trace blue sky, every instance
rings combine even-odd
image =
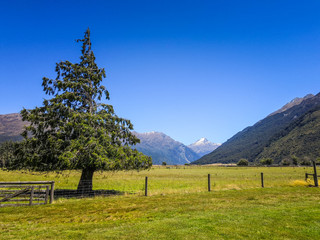
[[[185,144],[189,144],[204,136],[213,142],[223,142],[239,131],[263,118],[294,98],[303,96],[309,93],[318,94],[320,87],[320,1],[304,1],[200,1],[138,1],[115,0],[97,1],[37,1],[24,1],[2,1],[0,11],[1,28],[0,49],[1,54],[0,61],[0,114],[19,112],[23,107],[32,108],[42,105],[44,96],[41,85],[43,76],[55,78],[55,63],[64,60],[77,62],[80,55],[80,45],[73,40],[83,37],[84,32],[89,26],[98,66],[106,68],[107,76],[103,83],[110,92],[111,102],[119,116],[131,119],[137,132],[160,131]]]

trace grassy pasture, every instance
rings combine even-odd
[[[136,172],[98,173],[94,174],[94,189],[112,189],[135,194],[126,194],[119,196],[78,199],[58,199],[53,205],[25,207],[12,207],[0,208],[0,239],[320,239],[320,189],[306,186],[303,181],[305,172],[312,172],[311,168],[296,167],[272,168],[263,167],[259,168],[215,167],[173,167],[169,168],[157,166],[148,171]],[[59,175],[52,173],[44,174],[0,171],[0,181],[12,181],[55,180],[57,189],[69,189],[76,188],[81,172],[72,171],[63,173]],[[145,176],[149,176],[149,197],[143,197],[144,181]],[[212,175],[212,192],[207,192],[207,173]],[[265,189],[260,188],[260,172],[265,172]]]
[[[223,190],[235,190],[256,188],[261,186],[260,177],[260,173],[264,172],[265,187],[276,187],[296,185],[298,180],[303,182],[305,172],[312,173],[313,169],[310,167],[224,167],[202,166],[155,166],[150,170],[143,171],[97,172],[94,175],[93,185],[94,189],[104,189],[113,190],[140,195],[144,194],[144,179],[147,175],[149,179],[149,195],[177,193],[181,193],[202,192],[207,190],[207,176],[210,172],[211,178],[212,190],[216,191]],[[19,171],[0,171],[0,181],[31,181],[46,180],[50,181],[54,180],[56,182],[55,189],[76,189],[81,175],[81,171],[65,171],[59,174],[53,172],[49,173],[23,172]]]

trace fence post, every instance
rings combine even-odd
[[[54,200],[54,187],[55,183],[54,180],[51,184],[50,195],[50,204],[52,204]]]
[[[32,186],[31,189],[30,198],[29,205],[32,205],[34,192],[34,186]]]
[[[211,183],[210,174],[208,174],[208,190],[210,193],[211,189]]]
[[[261,172],[261,187],[264,188],[264,183],[263,172]]]
[[[315,187],[318,187],[318,179],[316,166],[316,162],[314,161],[312,161],[314,170],[314,181]]]
[[[145,177],[145,196],[148,196],[148,177]]]
[[[305,181],[307,181],[308,177],[308,173],[305,173]]]

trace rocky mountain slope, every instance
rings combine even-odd
[[[308,95],[298,101],[292,101],[291,106],[287,104],[281,109],[261,120],[254,125],[243,130],[235,135],[213,152],[204,156],[193,163],[197,164],[226,163],[237,162],[239,159],[244,158],[252,162],[261,157],[265,147],[270,146],[273,139],[286,129],[298,119],[302,118],[310,111],[316,108],[320,103],[320,93],[315,96]],[[267,154],[262,155],[267,157]]]
[[[27,123],[22,121],[20,114],[16,113],[12,113],[14,114],[10,114],[0,115],[0,143],[6,141],[10,140],[14,141],[18,141],[22,139],[23,138],[19,135],[22,133],[23,126],[27,124]]]
[[[210,153],[220,146],[222,144],[217,143],[213,143],[209,141],[205,138],[202,138],[200,139],[194,143],[187,146],[195,152],[201,157],[209,153]]]

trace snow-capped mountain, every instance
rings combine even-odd
[[[133,147],[145,154],[152,157],[153,164],[162,164],[162,162],[166,162],[168,164],[172,164],[172,165],[189,163],[196,160],[202,157],[196,153],[192,150],[183,144],[160,132],[156,132],[140,133],[134,132],[135,135],[140,139],[140,143]]]
[[[220,143],[213,143],[209,141],[205,138],[202,138],[200,139],[194,143],[187,146],[195,152],[201,157],[207,154],[212,152],[213,151],[221,145]]]

